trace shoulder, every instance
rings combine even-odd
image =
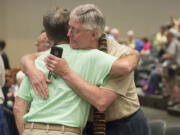
[[[40,53],[40,55],[36,60],[36,61],[39,60],[43,59],[45,57],[50,53],[50,49],[49,49],[45,51]]]
[[[128,46],[121,44],[120,44],[111,38],[109,38],[107,37],[108,50],[108,54],[119,57],[121,56],[128,55],[130,52],[130,50]]]

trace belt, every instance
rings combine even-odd
[[[48,130],[59,131],[66,132],[70,132],[78,134],[81,134],[81,129],[77,127],[70,127],[62,125],[52,124],[37,123],[25,123],[24,128],[27,129],[35,129]]]
[[[137,110],[137,111],[129,116],[119,119],[107,122],[106,121],[106,126],[109,127],[111,127],[119,124],[128,122],[128,121],[140,111],[140,109]]]

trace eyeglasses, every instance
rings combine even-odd
[[[71,31],[72,34],[77,34],[81,32],[82,31],[73,27],[69,26],[68,29],[69,33]]]
[[[68,29],[69,32],[70,30],[72,34],[78,34],[83,31],[91,31],[87,29],[82,30],[78,29],[77,29],[73,27],[69,26]]]

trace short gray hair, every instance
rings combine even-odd
[[[105,24],[105,20],[103,15],[101,11],[96,6],[92,4],[84,4],[86,5],[81,5],[72,10],[72,12],[70,14],[70,19],[74,19],[82,23],[86,29],[90,30],[97,29],[98,31],[98,37],[102,37],[101,36],[104,31]]]

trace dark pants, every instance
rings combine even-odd
[[[161,72],[156,70],[152,70],[152,71],[149,78],[149,83],[150,85],[154,85],[154,87],[156,90],[159,89],[159,83],[161,82],[162,74]]]
[[[10,135],[19,135],[18,132],[15,121],[15,118],[13,113],[9,108],[5,107],[3,107],[4,114],[5,114],[8,125],[10,131]]]
[[[8,124],[7,123],[6,118],[3,111],[2,105],[0,105],[0,135],[10,135],[9,132]]]
[[[114,122],[110,122],[106,124],[106,135],[150,135],[150,132],[149,127],[147,123],[147,121],[142,110],[140,108],[139,110],[130,116],[126,118],[121,119],[120,121]],[[86,128],[85,127],[84,135],[93,135],[92,124],[88,124]]]

